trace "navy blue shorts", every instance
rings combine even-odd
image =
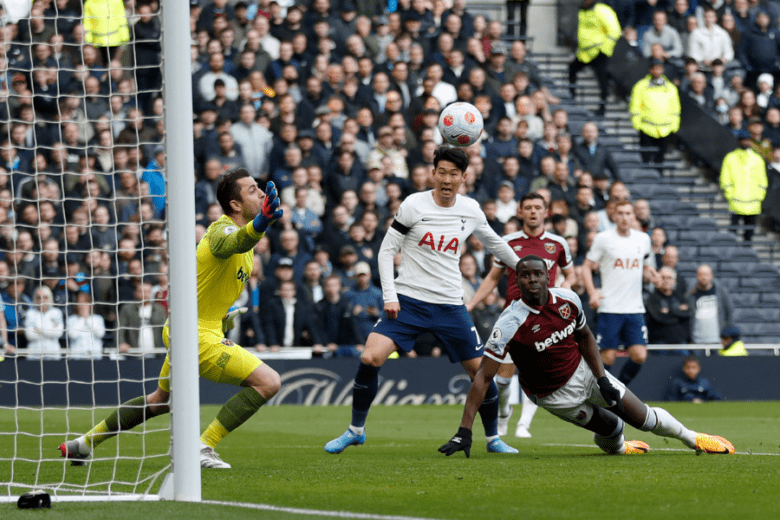
[[[431,332],[446,349],[452,363],[465,361],[483,356],[484,347],[473,322],[464,305],[431,304],[398,294],[400,307],[397,319],[388,319],[383,311],[372,331],[386,336],[394,341],[402,350],[409,352],[413,349],[417,337],[424,332]]]
[[[597,329],[597,341],[601,349],[606,350],[615,350],[622,345],[626,348],[635,345],[647,345],[647,326],[646,328],[643,314],[623,314],[601,313],[598,316]]]

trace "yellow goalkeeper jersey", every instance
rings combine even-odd
[[[251,222],[242,228],[238,227],[230,217],[225,215],[211,224],[197,248],[198,309],[199,327],[221,332],[222,320],[230,306],[238,299],[252,271],[254,255],[253,248],[264,234],[255,232]]]

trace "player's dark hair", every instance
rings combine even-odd
[[[465,172],[469,165],[469,159],[464,150],[457,148],[444,145],[438,147],[435,151],[433,161],[434,169],[437,168],[440,161],[448,161],[453,163],[461,172]]]
[[[229,203],[234,200],[241,201],[240,189],[238,186],[238,180],[248,177],[251,177],[248,171],[244,168],[236,168],[222,177],[218,183],[216,197],[225,214],[228,215],[234,213]]]
[[[541,200],[545,209],[548,207],[546,199],[540,194],[536,192],[528,192],[521,197],[520,202],[520,208],[522,208],[525,201],[530,200]]]
[[[544,259],[539,256],[530,254],[519,259],[515,266],[515,270],[519,272],[520,265],[533,261],[537,261],[541,263],[544,267],[545,273],[547,270],[547,265]]]
[[[695,355],[688,355],[684,360],[683,365],[688,364],[686,363],[692,362],[700,365],[700,363],[699,358]]]

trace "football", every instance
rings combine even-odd
[[[480,137],[483,131],[484,126],[483,117],[479,111],[474,105],[464,102],[456,102],[445,107],[440,116],[438,124],[438,128],[442,136],[446,142],[454,146],[461,147],[466,147],[475,143]]]

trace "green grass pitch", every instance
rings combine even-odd
[[[366,444],[333,456],[323,451],[323,444],[344,431],[351,417],[349,407],[266,407],[217,447],[222,458],[233,465],[233,470],[203,470],[203,500],[261,504],[310,510],[447,519],[649,519],[676,518],[695,519],[776,518],[780,496],[780,402],[730,402],[701,404],[675,403],[661,404],[692,429],[725,436],[736,446],[736,456],[697,456],[676,440],[667,440],[627,427],[627,438],[647,441],[654,451],[644,456],[606,456],[593,446],[591,434],[539,410],[532,425],[532,439],[516,439],[511,435],[519,410],[514,415],[507,442],[520,449],[520,455],[486,454],[481,425],[477,424],[471,459],[460,453],[447,459],[436,450],[457,431],[462,406],[374,407],[368,419]],[[36,459],[40,451],[53,460],[41,464],[40,480],[83,483],[88,473],[92,482],[111,478],[113,471],[120,480],[132,480],[140,467],[136,460],[96,461],[85,467],[70,467],[55,458],[65,430],[76,431],[90,425],[90,411],[75,411],[19,412],[23,430],[43,433],[44,437],[17,437],[16,443],[8,434],[12,421],[6,421],[0,441],[0,482],[11,473],[10,455]],[[14,504],[0,504],[0,518],[92,519],[179,518],[213,520],[243,518],[326,518],[322,515],[250,509],[207,504],[151,503],[54,503],[50,511],[19,511]],[[121,441],[109,440],[98,449],[97,456],[141,456],[142,449],[159,454],[168,451],[168,434],[160,432],[148,435],[143,446],[140,435],[124,434]],[[13,467],[16,480],[27,479],[31,487],[12,490],[15,495],[33,488],[37,463],[16,462]],[[201,410],[202,426],[209,424],[218,407],[205,406]],[[168,461],[163,456],[144,462],[145,469],[163,468]],[[148,424],[154,429],[166,427],[167,418],[156,418]]]

